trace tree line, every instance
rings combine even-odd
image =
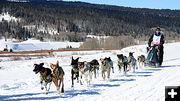
[[[3,20],[0,24],[0,37],[15,38],[21,40],[25,40],[29,38],[35,38],[43,40],[47,39],[51,40],[60,41],[65,41],[65,40],[77,42],[86,40],[86,35],[94,35],[117,36],[130,36],[134,38],[139,38],[147,36],[151,33],[153,33],[153,28],[158,26],[163,28],[164,33],[166,33],[166,36],[172,37],[173,36],[179,36],[180,30],[180,10],[158,9],[133,8],[127,7],[115,6],[101,5],[91,4],[79,2],[67,2],[62,1],[58,2],[39,3],[27,2],[26,3],[2,2],[0,4],[0,14],[7,11],[11,15],[22,20],[18,21],[7,21]],[[48,28],[51,28],[57,31],[52,33]],[[41,31],[40,28],[43,28],[47,31]]]

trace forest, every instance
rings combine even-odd
[[[29,38],[36,38],[42,41],[44,40],[65,41],[79,42],[87,40],[86,35],[109,36],[128,36],[132,37],[136,39],[140,39],[150,35],[153,31],[153,29],[160,26],[167,37],[173,37],[171,38],[179,37],[180,33],[180,10],[160,9],[135,8],[119,6],[105,5],[92,4],[83,2],[76,2],[54,1],[49,1],[49,2],[41,0],[40,1],[36,0],[36,2],[14,2],[0,1],[0,14],[7,13],[7,11],[10,15],[20,19],[21,20],[15,21],[10,21],[2,20],[0,23],[0,38],[4,37],[7,38],[15,38],[21,40],[26,40]]]

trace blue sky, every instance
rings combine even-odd
[[[148,8],[163,9],[176,9],[180,10],[180,0],[63,0],[66,1],[80,1],[92,3],[101,4],[115,5],[122,6],[130,7],[141,8]]]

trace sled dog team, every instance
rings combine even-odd
[[[107,77],[109,80],[111,71],[112,71],[113,74],[114,72],[113,62],[110,57],[106,58],[100,58],[99,61],[95,59],[89,62],[83,61],[85,62],[80,62],[79,59],[79,57],[75,59],[72,56],[71,65],[72,66],[71,73],[72,87],[74,87],[74,80],[77,79],[77,83],[78,82],[82,85],[85,83],[89,86],[91,83],[92,78],[93,74],[96,79],[99,74],[100,67],[101,65],[101,75],[104,81]],[[46,68],[42,65],[44,65],[44,63],[36,64],[34,64],[34,68],[33,72],[38,73],[40,73],[40,79],[41,87],[42,91],[45,87],[45,94],[48,94],[52,81],[56,87],[57,91],[57,93],[64,93],[64,77],[65,73],[62,67],[60,66],[58,60],[56,64],[50,64],[50,68]],[[136,69],[140,69],[144,66],[145,62],[145,56],[143,55],[137,57],[137,59],[134,58],[133,53],[130,52],[128,57],[123,55],[124,54],[117,54],[118,62],[117,60],[118,66],[119,73],[120,72],[124,71],[123,72],[125,75],[128,71],[132,71],[135,72]],[[132,69],[134,70],[131,70]]]

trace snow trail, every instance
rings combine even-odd
[[[70,66],[71,58],[71,53],[67,56],[62,57],[64,53],[56,53],[61,57],[55,57],[38,59],[15,61],[1,61],[0,64],[1,69],[0,70],[0,100],[7,101],[20,101],[18,100],[25,101],[40,100],[47,101],[51,100],[56,101],[85,101],[83,100],[90,101],[105,101],[103,100],[110,101],[164,101],[165,97],[165,86],[180,86],[180,54],[177,54],[180,47],[180,43],[172,43],[165,45],[164,61],[162,66],[157,68],[149,67],[144,67],[143,69],[139,70],[134,73],[129,71],[127,75],[123,75],[123,73],[119,73],[117,65],[117,59],[116,54],[122,53],[126,55],[130,52],[135,52],[134,56],[139,56],[137,55],[145,54],[146,45],[135,46],[129,47],[122,50],[116,51],[101,52],[97,52],[97,54],[84,54],[86,53],[74,55],[72,56],[77,57],[81,57],[80,61],[84,60],[89,61],[95,58],[97,59],[107,57],[111,57],[114,63],[115,73],[111,72],[111,76],[109,80],[103,81],[100,74],[98,78],[93,80],[91,86],[87,87],[86,85],[81,85],[75,81],[74,88],[71,88],[71,74],[70,72],[72,67]],[[45,67],[49,67],[49,63],[56,63],[57,60],[59,60],[60,64],[63,68],[65,72],[65,93],[60,95],[57,94],[54,84],[51,85],[50,93],[47,95],[45,95],[42,90],[41,92],[39,80],[39,75],[32,72],[34,68],[33,65],[35,63],[45,62]]]

